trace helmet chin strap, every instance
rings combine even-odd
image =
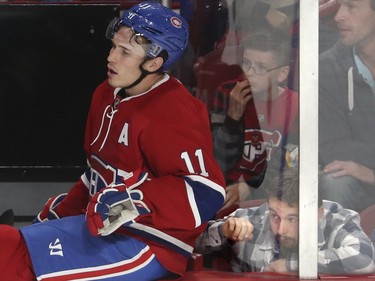
[[[147,75],[157,72],[158,71],[150,72],[148,71],[143,68],[143,65],[150,59],[146,57],[143,61],[139,66],[139,68],[141,71],[141,73],[137,80],[136,80],[131,84],[128,86],[122,88],[125,90],[132,88],[140,83]]]

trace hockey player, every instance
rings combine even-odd
[[[88,166],[86,171],[68,193],[51,198],[36,219],[36,223],[18,230],[9,226],[0,226],[0,280],[147,280],[172,279],[182,276],[196,239],[223,203],[225,195],[223,177],[214,159],[208,114],[205,105],[192,96],[176,79],[165,72],[180,56],[188,43],[188,26],[182,17],[160,4],[143,2],[124,12],[121,18],[114,19],[108,27],[107,36],[113,44],[108,57],[108,79],[98,86],[94,93],[88,117],[84,144]]]

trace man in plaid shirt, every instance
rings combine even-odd
[[[232,251],[231,262],[232,269],[236,272],[257,271],[294,272],[298,270],[299,212],[298,204],[299,200],[299,189],[298,174],[292,170],[288,170],[274,181],[267,190],[268,197],[267,202],[258,207],[245,209],[239,209],[226,218],[210,222],[206,230],[198,239],[196,245],[196,251],[203,254],[230,247]],[[347,274],[357,274],[372,273],[375,269],[373,244],[361,228],[359,214],[353,210],[345,209],[337,203],[319,199],[318,262],[319,273]]]

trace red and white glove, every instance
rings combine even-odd
[[[130,223],[141,214],[146,214],[151,212],[150,210],[143,201],[143,194],[141,190],[137,189],[147,178],[148,174],[137,170],[130,174],[130,177],[123,179],[123,181],[103,189],[94,195],[88,205],[86,213],[86,220],[90,233],[95,236],[105,236],[111,234],[123,224]]]
[[[60,219],[59,215],[55,212],[55,209],[60,202],[64,199],[67,194],[68,193],[65,193],[49,198],[46,203],[41,212],[37,215],[32,222],[33,223],[43,222],[48,220],[59,219]]]

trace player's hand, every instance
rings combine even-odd
[[[88,228],[91,234],[96,236],[100,235],[105,236],[111,234],[123,224],[130,223],[141,214],[145,214],[150,213],[150,210],[143,201],[143,194],[141,190],[137,189],[147,178],[148,174],[139,170],[131,173],[131,176],[124,180],[109,187],[103,189],[95,194],[89,203],[87,208],[86,217]]]
[[[351,161],[340,161],[336,160],[326,165],[323,169],[325,173],[331,173],[332,177],[352,176],[353,177],[357,179],[370,184],[374,184],[375,182],[374,171],[358,163]]]
[[[238,242],[238,241],[247,240],[251,240],[253,237],[253,226],[249,220],[248,219],[248,218],[243,217],[239,218],[235,217],[229,217],[222,225],[222,232],[223,236],[230,240]]]
[[[252,97],[249,82],[246,80],[238,82],[237,82],[235,86],[230,93],[228,112],[228,116],[233,119],[237,121],[241,119],[244,113],[246,106],[248,102]]]
[[[55,209],[60,202],[64,199],[67,194],[68,193],[64,193],[57,196],[49,198],[46,203],[42,210],[32,222],[32,223],[36,223],[45,221],[49,220],[58,219],[60,218],[58,214],[56,213]]]

